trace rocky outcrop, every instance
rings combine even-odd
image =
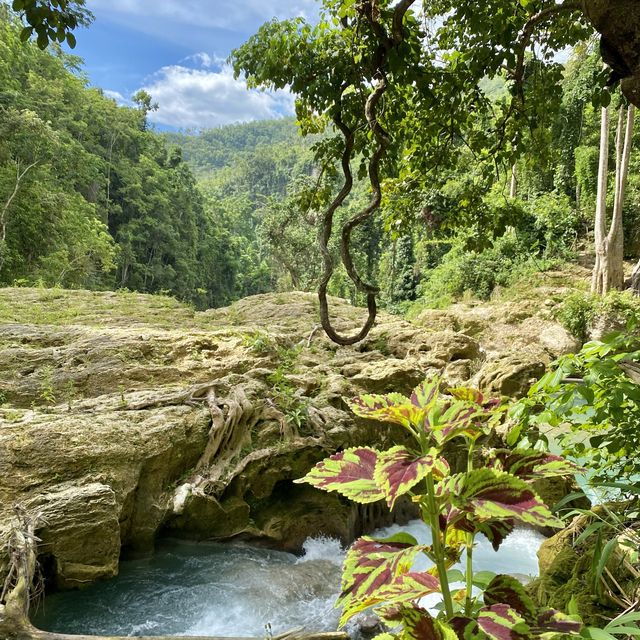
[[[57,587],[78,586],[116,574],[122,547],[133,552],[147,552],[152,549],[155,535],[168,510],[167,490],[196,464],[207,442],[209,426],[208,412],[199,407],[178,406],[136,410],[119,407],[117,398],[103,398],[99,401],[86,401],[70,412],[67,407],[53,407],[45,411],[29,410],[2,421],[0,435],[0,527],[6,527],[14,504],[21,504],[31,512],[40,513],[37,535],[43,540],[39,549]]]
[[[545,372],[545,363],[526,354],[520,355],[513,354],[490,362],[483,366],[478,375],[476,380],[478,388],[490,395],[507,396],[518,398],[523,397],[534,382],[540,378]]]
[[[402,437],[401,431],[353,417],[343,398],[365,392],[408,391],[426,376],[441,372],[449,384],[463,384],[477,374],[490,392],[520,394],[537,374],[556,347],[529,336],[542,326],[514,314],[508,327],[526,326],[528,346],[541,356],[534,363],[502,359],[502,347],[465,318],[451,321],[454,311],[422,318],[422,327],[382,313],[368,339],[355,347],[342,348],[330,342],[316,326],[316,295],[299,293],[255,296],[223,309],[197,313],[169,298],[123,293],[68,292],[56,290],[0,289],[0,468],[0,535],[7,526],[15,503],[39,514],[40,558],[50,581],[60,587],[76,587],[116,573],[120,554],[148,553],[159,531],[203,539],[241,538],[296,550],[309,534],[326,533],[348,540],[365,527],[389,522],[389,513],[375,506],[366,511],[331,495],[292,483],[328,453],[356,444],[387,444]],[[334,299],[337,331],[348,332],[361,325],[363,311]],[[488,323],[495,327],[497,320],[493,308]]]

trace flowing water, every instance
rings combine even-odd
[[[317,538],[306,541],[303,556],[239,545],[162,541],[151,559],[122,562],[119,577],[95,585],[83,591],[49,595],[34,617],[35,624],[41,628],[55,632],[113,635],[204,635],[265,637],[265,625],[270,624],[274,634],[301,627],[315,631],[336,630],[338,614],[333,605],[338,592],[344,551],[336,540]],[[475,569],[534,577],[538,570],[536,552],[543,539],[540,534],[527,530],[513,532],[496,554],[484,539],[479,541],[474,556]],[[421,522],[416,522],[404,527],[394,526],[374,533],[383,537],[406,529],[422,542],[428,543],[429,533]]]

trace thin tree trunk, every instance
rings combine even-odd
[[[635,107],[631,104],[627,110],[626,125],[624,129],[624,139],[622,133],[624,120],[622,108],[619,125],[617,147],[616,187],[613,216],[607,240],[608,244],[610,265],[609,284],[609,289],[624,289],[624,247],[623,218],[623,207],[628,176],[634,124]]]
[[[635,112],[632,104],[626,112],[626,126],[625,124],[625,107],[620,108],[616,138],[616,164],[614,206],[610,226],[607,234],[606,200],[607,192],[609,119],[607,109],[603,109],[602,117],[600,157],[595,233],[596,262],[592,280],[592,292],[603,295],[612,289],[622,289],[624,285],[624,240],[622,220],[623,205],[628,174],[633,132]]]
[[[636,295],[640,295],[640,260],[636,265],[632,273],[631,286],[632,290]]]
[[[2,242],[6,241],[6,237],[7,215],[10,207],[20,188],[22,180],[23,180],[29,171],[37,165],[39,161],[35,161],[27,166],[23,171],[20,171],[20,163],[16,162],[16,180],[14,188],[3,206],[0,216],[0,239]]]
[[[604,293],[604,282],[607,276],[606,253],[606,205],[608,169],[609,135],[609,108],[603,108],[601,114],[600,154],[599,161],[596,214],[594,231],[595,249],[595,262],[591,288],[593,293]]]
[[[511,168],[510,198],[515,199],[517,196],[517,167],[515,163]]]

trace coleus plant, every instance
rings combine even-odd
[[[532,488],[532,482],[541,478],[572,475],[577,466],[557,456],[535,450],[508,449],[476,450],[480,437],[489,434],[505,415],[499,400],[487,399],[478,391],[470,388],[449,389],[446,395],[441,392],[442,381],[438,376],[420,384],[409,398],[397,393],[385,395],[365,395],[349,401],[349,406],[358,416],[401,425],[412,435],[410,446],[397,445],[383,452],[366,446],[344,450],[319,463],[301,480],[325,491],[334,491],[360,504],[384,500],[391,509],[401,496],[408,496],[418,505],[422,519],[431,530],[431,545],[421,544],[407,532],[385,539],[362,537],[349,550],[343,567],[342,592],[336,606],[342,607],[341,627],[357,613],[372,607],[393,632],[381,634],[376,640],[517,640],[551,634],[579,634],[583,628],[579,618],[536,606],[519,582],[510,576],[496,575],[487,581],[486,574],[473,574],[473,552],[476,535],[484,534],[496,550],[517,523],[540,527],[563,527]],[[467,463],[464,471],[455,473],[445,455],[455,439],[465,443]],[[439,613],[433,614],[421,605],[422,598],[440,593]],[[414,569],[415,559],[425,554],[434,566],[425,572]],[[465,573],[452,568],[466,551]],[[476,465],[481,452],[482,465]],[[457,581],[465,585],[455,589]]]

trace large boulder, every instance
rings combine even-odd
[[[486,363],[481,369],[477,375],[476,381],[479,388],[490,395],[500,395],[518,398],[525,396],[529,389],[545,372],[545,363],[527,354],[514,354]]]
[[[37,535],[43,539],[41,550],[51,574],[47,576],[59,586],[79,586],[116,573],[122,546],[134,552],[147,552],[152,549],[156,533],[167,512],[173,484],[196,464],[208,438],[209,414],[201,408],[181,406],[136,410],[119,409],[115,397],[110,403],[85,405],[85,411],[69,412],[67,408],[49,409],[46,414],[29,410],[0,423],[0,529],[6,529],[11,521],[14,505],[20,504],[41,515]]]

